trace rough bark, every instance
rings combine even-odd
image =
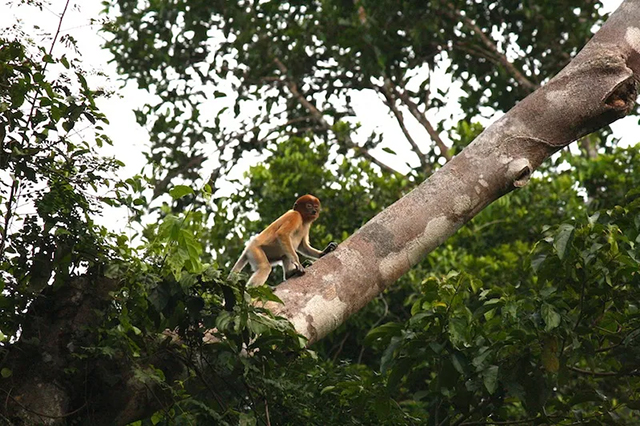
[[[640,0],[626,0],[569,65],[548,83],[531,94],[483,132],[469,146],[421,185],[374,218],[339,246],[336,251],[316,262],[304,276],[292,279],[278,286],[275,294],[285,303],[269,305],[273,312],[289,318],[300,333],[306,336],[311,344],[333,330],[385,289],[491,202],[528,182],[530,174],[549,156],[573,141],[626,115],[633,108],[640,71]]]

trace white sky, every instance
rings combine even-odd
[[[118,89],[119,96],[99,101],[99,107],[106,115],[111,123],[107,130],[115,145],[103,149],[104,154],[114,156],[126,164],[120,175],[126,177],[139,173],[146,163],[141,152],[149,140],[146,131],[136,124],[133,112],[135,108],[143,105],[150,95],[144,91],[138,90],[132,82],[120,90],[121,83],[115,71],[115,65],[107,63],[111,55],[99,46],[104,41],[98,33],[99,25],[91,25],[91,18],[99,18],[98,14],[102,7],[99,0],[72,0],[65,16],[62,26],[62,33],[68,33],[76,39],[85,69],[105,72],[107,79],[94,75],[89,81],[92,87],[102,86],[112,89]],[[64,8],[66,0],[51,0],[42,12],[32,7],[20,6],[18,1],[0,0],[0,29],[11,26],[20,18],[24,21],[23,29],[28,32],[35,24],[41,28],[33,30],[33,38],[38,42],[45,34],[54,34],[58,24],[58,18]],[[398,147],[393,142],[401,140],[404,145],[405,140],[395,120],[388,114],[388,110],[373,92],[369,91],[353,96],[353,102],[358,118],[362,124],[361,134],[365,137],[375,128],[384,129],[385,141],[380,147],[389,146],[398,152]],[[636,116],[620,120],[612,125],[615,135],[622,138],[623,145],[636,144],[640,138],[640,127]],[[429,141],[428,137],[421,126],[407,113],[405,113],[409,130],[417,141]],[[378,149],[380,159],[403,170],[404,159],[387,154]],[[440,87],[449,87],[453,84],[444,72],[436,72],[432,80]],[[447,108],[437,114],[430,111],[427,115],[435,123],[439,119],[447,118],[455,111],[455,107]],[[126,222],[126,218],[115,218],[112,212],[108,221],[115,228],[121,228]],[[612,11],[620,4],[622,0],[604,0],[605,12]],[[245,164],[250,165],[252,160],[248,159]]]

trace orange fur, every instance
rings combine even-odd
[[[321,206],[319,200],[312,195],[308,194],[297,199],[292,210],[288,211],[271,224],[255,238],[250,241],[242,254],[232,269],[230,273],[239,273],[248,262],[254,271],[247,284],[249,286],[258,286],[265,283],[271,271],[273,263],[283,262],[285,279],[295,275],[304,275],[304,269],[299,259],[297,252],[311,258],[319,258],[335,249],[335,243],[331,243],[322,251],[313,248],[309,242],[309,232],[311,224],[318,218]]]

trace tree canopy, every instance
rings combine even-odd
[[[266,310],[263,302],[278,303],[277,287],[245,288],[245,277],[227,280],[227,272],[248,239],[288,209],[299,194],[312,193],[324,202],[321,217],[310,229],[314,246],[344,240],[451,160],[484,130],[486,118],[508,111],[564,68],[606,20],[599,1],[334,1],[256,2],[107,0],[103,33],[121,75],[157,96],[135,114],[149,132],[148,165],[138,176],[119,178],[117,171],[125,159],[99,156],[100,145],[113,143],[102,129],[108,119],[96,105],[105,92],[88,86],[81,59],[59,49],[61,43],[73,47],[73,37],[56,35],[48,45],[28,38],[18,27],[0,34],[0,369],[1,419],[9,424],[220,424],[263,425],[424,424],[437,426],[507,424],[552,424],[633,425],[640,416],[640,249],[640,167],[638,146],[619,147],[607,126],[580,139],[578,146],[558,152],[531,176],[528,185],[497,200],[335,330],[310,346],[289,321]],[[371,95],[395,121],[402,140],[392,140],[386,128],[362,133],[371,117],[354,109],[354,99]],[[130,237],[94,224],[106,206],[128,209],[135,234]],[[634,99],[636,86],[624,83],[606,101],[616,107],[621,89]],[[625,106],[616,113],[635,113]]]

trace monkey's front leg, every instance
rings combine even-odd
[[[337,248],[337,244],[334,242],[330,242],[321,253],[320,256],[321,257],[333,251]]]
[[[304,268],[300,262],[293,245],[290,234],[286,236],[284,233],[278,236],[278,240],[283,254],[282,260],[285,271],[285,280],[295,275],[304,275]]]
[[[304,267],[298,262],[293,262],[285,257],[282,262],[283,262],[284,272],[284,281],[295,276],[301,276],[305,274]]]

